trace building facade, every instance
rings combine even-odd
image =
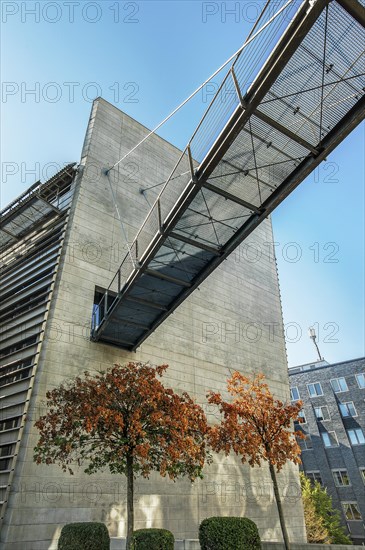
[[[188,391],[205,409],[210,422],[214,422],[214,411],[206,405],[207,390],[223,391],[231,368],[250,374],[263,371],[276,397],[289,401],[289,389],[279,287],[275,260],[266,245],[273,242],[271,222],[269,218],[255,230],[249,240],[263,251],[259,262],[249,262],[243,250],[236,250],[134,353],[90,339],[91,316],[101,292],[108,287],[159,189],[173,168],[181,151],[155,134],[108,176],[104,172],[146,135],[147,129],[104,100],[94,101],[79,165],[70,165],[45,184],[35,185],[3,212],[2,250],[3,280],[2,286],[1,395],[0,453],[2,502],[1,542],[5,550],[38,550],[55,548],[63,524],[76,521],[104,521],[112,536],[125,536],[126,481],[103,471],[90,477],[79,467],[72,478],[54,466],[37,466],[32,459],[38,435],[33,423],[45,410],[46,391],[86,370],[96,372],[118,362],[136,360],[170,364],[164,382],[175,389]],[[268,469],[243,466],[237,458],[219,456],[204,471],[204,479],[192,484],[184,480],[174,483],[153,474],[150,479],[136,481],[135,527],[166,527],[179,539],[197,538],[199,522],[212,515],[246,515],[256,522],[263,540],[281,540],[280,526]],[[289,463],[278,476],[290,538],[300,542],[306,539],[296,466]]]
[[[301,429],[307,436],[306,440],[300,441],[302,452],[302,469],[311,480],[320,482],[327,490],[332,499],[333,504],[341,513],[342,522],[355,544],[365,543],[364,521],[365,517],[365,357],[339,363],[329,364],[324,360],[289,369],[289,375],[291,391],[291,399],[295,401],[300,399],[303,403]]]

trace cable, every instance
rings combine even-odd
[[[108,172],[107,176],[114,205],[115,210],[121,227],[122,233],[124,237],[128,251],[128,253],[131,259],[133,267],[136,268],[136,263],[129,245],[126,231],[120,214],[118,206],[117,201]]]

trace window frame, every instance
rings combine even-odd
[[[337,436],[336,431],[332,430],[330,431],[321,432],[321,436],[322,442],[325,448],[331,448],[338,447],[339,445],[338,439]],[[326,435],[330,438],[330,435],[328,434],[333,434],[337,444],[333,445],[326,445],[323,436]]]
[[[347,435],[350,442],[351,446],[365,445],[365,435],[361,427],[357,428],[351,428],[346,430]],[[357,442],[355,443],[353,443],[351,439],[350,432],[354,432],[356,435]],[[357,432],[361,432],[363,440],[362,442],[359,442],[359,439],[357,435]]]
[[[313,486],[315,482],[317,482],[322,486],[323,486],[323,482],[320,470],[310,470],[305,472],[304,471],[306,478],[307,476],[311,483],[313,482]],[[318,474],[319,478],[320,479],[316,479],[315,477],[315,474]],[[312,474],[313,478],[310,477]]]
[[[298,437],[297,442],[300,447],[302,453],[303,452],[310,450],[313,450],[313,442],[310,433],[306,434],[303,434],[307,437],[304,439],[299,438]],[[310,446],[307,445],[307,441],[311,442],[310,443]],[[304,448],[303,449],[301,445],[303,445]]]
[[[359,389],[365,389],[365,373],[359,373],[355,374],[355,376]],[[360,385],[359,381],[359,377],[363,377],[364,379],[364,385]]]
[[[341,501],[341,503],[344,515],[346,519],[346,521],[362,521],[362,517],[360,509],[358,504],[357,501]],[[348,518],[346,514],[345,505],[353,505],[356,507],[360,517],[356,519],[357,518],[351,517],[353,518]],[[353,511],[352,514],[353,516]]]
[[[315,382],[311,383],[308,383],[307,386],[308,393],[310,398],[312,398],[319,397],[324,395],[322,387],[320,382]],[[309,389],[310,386],[313,386],[314,390],[317,384],[319,385],[321,393],[317,393],[314,395],[312,395]]]
[[[346,401],[348,402],[339,403],[338,405],[340,412],[342,418],[353,418],[358,416],[356,408],[353,402],[354,401]],[[344,415],[342,411],[341,406],[347,407],[346,408],[348,412],[350,412],[349,409],[348,405],[351,405],[353,408],[355,412],[355,414],[350,414]]]
[[[361,479],[365,486],[365,467],[359,467],[360,475]]]
[[[336,487],[348,487],[352,485],[351,482],[348,472],[346,468],[336,468],[331,470],[334,481]],[[338,478],[334,476],[337,472],[342,482],[343,477],[342,473],[345,473],[346,477],[347,477],[348,483],[338,483]]]
[[[291,401],[294,402],[300,400],[300,394],[298,388],[298,386],[292,386],[291,388],[290,386],[290,391]],[[293,390],[295,389],[298,395],[298,398],[297,399],[293,399],[292,396],[292,390]]]
[[[345,377],[338,377],[330,379],[330,383],[334,393],[342,393],[348,391],[349,391],[347,382]],[[344,380],[346,387],[346,389],[341,389],[340,386],[339,380]],[[333,382],[337,381],[335,382],[337,382],[340,389],[337,392],[333,386]]]
[[[323,422],[331,420],[331,418],[328,407],[327,405],[321,405],[323,406],[314,407],[314,412],[316,420],[316,421],[321,422]],[[324,418],[322,414],[322,418],[319,418],[317,415],[316,410],[318,410],[320,408],[322,413],[322,409],[327,409],[328,418]]]

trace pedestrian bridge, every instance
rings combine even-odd
[[[243,49],[232,62],[215,96],[153,205],[109,287],[94,307],[92,323],[92,339],[134,351],[260,223],[301,183],[364,118],[365,65],[364,44],[365,0],[275,0],[276,17],[268,10],[262,14],[258,28],[250,36]]]

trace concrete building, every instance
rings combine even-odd
[[[239,369],[246,373],[264,372],[275,395],[289,401],[287,365],[282,325],[280,295],[275,260],[263,243],[273,242],[271,222],[269,218],[255,230],[248,242],[260,245],[263,252],[259,262],[247,262],[238,249],[134,352],[90,340],[91,315],[101,291],[108,287],[126,251],[126,239],[131,242],[159,188],[141,194],[139,189],[161,184],[170,172],[180,151],[159,137],[154,135],[119,167],[110,186],[104,171],[146,135],[147,129],[104,100],[97,99],[93,106],[79,165],[70,165],[44,184],[36,184],[4,210],[2,232],[1,379],[0,467],[2,499],[2,548],[12,550],[38,550],[54,548],[63,524],[74,521],[105,521],[112,536],[125,536],[126,482],[106,472],[89,477],[79,468],[74,477],[67,476],[57,467],[37,466],[33,461],[33,449],[38,439],[34,422],[44,410],[46,391],[87,369],[93,372],[117,362],[139,360],[170,364],[165,381],[176,390],[185,389],[205,407],[210,421],[214,421],[213,412],[206,405],[205,397],[208,390],[223,390],[229,369]],[[162,526],[171,530],[177,539],[196,538],[200,521],[211,515],[246,515],[257,523],[263,540],[282,540],[268,469],[243,467],[239,460],[217,456],[212,466],[206,468],[204,479],[192,485],[186,481],[173,483],[154,475],[147,481],[137,480],[135,527]],[[288,464],[279,477],[290,537],[297,542],[306,540],[296,466]]]
[[[365,358],[330,364],[323,360],[289,369],[289,373],[292,401],[303,400],[302,414],[304,423],[300,425],[307,437],[305,441],[300,441],[302,452],[302,468],[307,476],[314,481],[319,481],[327,490],[332,499],[334,506],[340,511],[343,523],[355,544],[365,543],[364,519],[365,515]]]

